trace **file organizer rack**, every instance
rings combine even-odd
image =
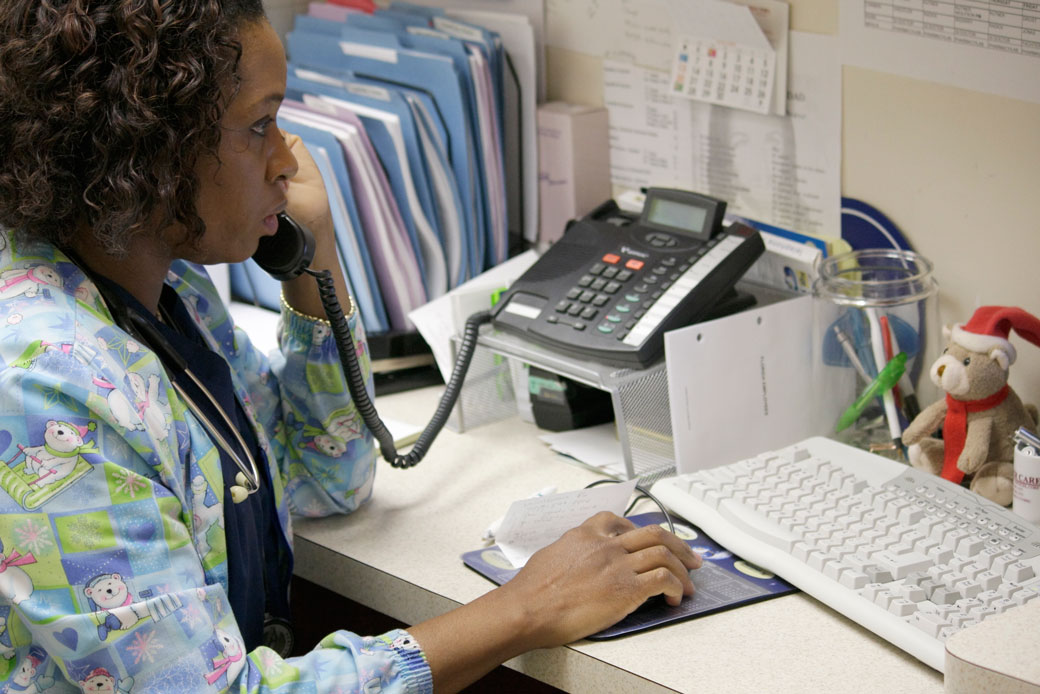
[[[448,423],[453,430],[460,432],[514,415],[518,412],[516,389],[527,389],[527,380],[513,377],[524,370],[511,367],[510,361],[535,366],[611,394],[617,432],[622,446],[627,479],[639,479],[644,485],[675,473],[675,468],[666,371],[664,359],[645,369],[622,368],[574,358],[527,341],[517,336],[485,327],[478,340],[478,345],[457,404]]]

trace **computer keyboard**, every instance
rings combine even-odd
[[[735,554],[770,571],[937,670],[944,671],[944,641],[955,632],[1015,606],[1040,598],[1040,530],[1007,510],[959,486],[913,468],[825,438],[816,437],[742,461],[658,481],[651,490],[660,501]]]

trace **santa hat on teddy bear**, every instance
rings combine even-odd
[[[1040,319],[1017,307],[983,306],[978,309],[967,323],[955,325],[950,332],[951,341],[971,351],[988,354],[995,359],[1006,369],[1016,360],[1017,352],[1008,339],[1011,330],[1033,344],[1040,346]]]

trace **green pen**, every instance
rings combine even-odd
[[[858,419],[869,402],[875,397],[882,394],[892,388],[899,380],[905,369],[907,358],[906,352],[900,352],[887,363],[877,376],[866,388],[856,401],[846,409],[838,421],[836,428],[836,432],[842,431]]]

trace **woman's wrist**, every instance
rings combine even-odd
[[[544,630],[538,629],[536,616],[531,606],[536,601],[524,598],[505,586],[495,589],[469,603],[432,619],[413,626],[408,629],[425,653],[432,672],[436,691],[459,691],[509,659],[545,644],[536,636]]]

